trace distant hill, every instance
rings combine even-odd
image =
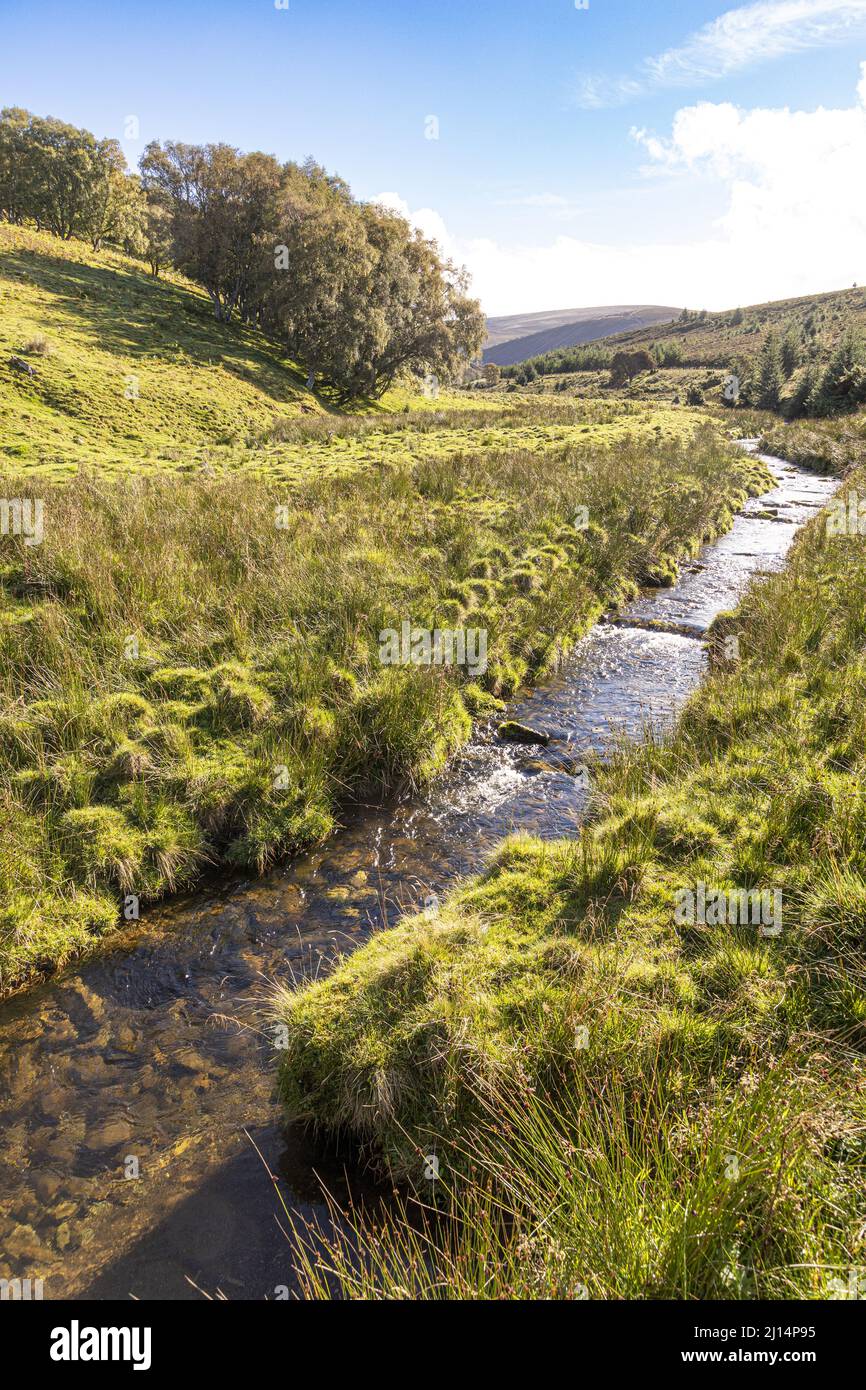
[[[866,288],[856,287],[752,305],[716,312],[692,311],[678,315],[676,321],[613,332],[593,339],[593,348],[602,354],[642,348],[654,351],[668,365],[699,368],[724,366],[756,357],[770,331],[780,340],[790,336],[796,342],[800,363],[824,363],[849,331],[866,339]],[[574,369],[563,344],[533,355],[533,365],[540,373],[559,373]]]
[[[774,332],[780,340],[790,334],[799,345],[803,360],[824,361],[847,332],[863,335],[866,331],[866,289],[855,287],[751,305],[719,312],[692,312],[661,331],[644,328],[619,335],[603,345],[612,349],[660,346],[674,351],[684,366],[709,366],[729,363],[739,358],[750,359],[757,355],[768,333]]]
[[[681,311],[677,307],[650,305],[625,306],[621,305],[546,311],[488,318],[488,334],[483,353],[485,362],[493,362],[501,366],[511,365],[559,348],[577,346],[608,336],[675,320]]]

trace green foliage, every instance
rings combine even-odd
[[[833,355],[817,387],[810,398],[810,406],[817,415],[830,415],[851,411],[866,403],[866,350],[862,339],[850,332],[844,338]]]
[[[307,370],[309,386],[324,378],[343,403],[357,398],[378,399],[401,373],[434,374],[448,379],[480,349],[484,328],[480,307],[466,295],[466,276],[441,260],[437,248],[399,216],[375,205],[355,203],[346,185],[310,161],[300,167],[260,153],[244,154],[227,145],[196,146],[154,142],[147,147],[140,164],[145,189],[167,213],[174,264],[205,287],[219,321],[229,322],[236,313],[280,339]]]
[[[618,386],[630,381],[641,372],[653,370],[655,363],[651,355],[643,349],[632,352],[620,351],[615,353],[611,361],[611,385]]]
[[[769,333],[766,338],[759,356],[757,366],[757,378],[755,386],[755,403],[761,410],[778,410],[784,378],[781,350],[775,333]]]
[[[141,180],[129,173],[118,141],[95,139],[90,132],[16,108],[0,110],[0,217],[15,225],[46,229],[64,240],[84,237],[96,251],[107,241],[147,260],[154,278],[170,262],[205,288],[218,321],[227,325],[236,318],[265,330],[305,366],[310,390],[317,379],[328,384],[340,402],[379,399],[399,376],[432,374],[444,380],[458,376],[480,348],[485,326],[479,305],[467,295],[467,275],[440,257],[437,245],[386,208],[354,201],[346,184],[308,159],[302,166],[258,152],[244,153],[226,144],[150,143],[140,161]]]
[[[83,237],[97,250],[106,239],[122,244],[137,239],[143,225],[144,204],[137,178],[130,176],[118,140],[97,140],[92,134],[52,118],[43,119],[17,107],[0,110],[0,215],[17,225],[28,220],[62,238]]]

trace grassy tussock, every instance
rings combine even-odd
[[[844,474],[858,467],[866,466],[866,422],[862,414],[858,416],[845,416],[832,420],[798,422],[796,426],[785,425],[773,416],[764,415],[758,426],[762,439],[762,447],[766,452],[780,454],[803,467],[821,471],[831,471]]]
[[[377,1231],[364,1222],[324,1247],[318,1234],[299,1232],[307,1292],[396,1296],[574,1296],[627,1297],[825,1297],[863,1261],[861,1196],[866,1149],[863,1048],[866,1037],[866,728],[862,698],[866,628],[866,559],[861,538],[829,538],[819,517],[799,539],[787,572],[753,587],[736,616],[741,658],[736,667],[717,664],[669,741],[626,750],[599,773],[595,816],[577,840],[550,844],[522,837],[506,842],[485,875],[456,891],[437,918],[410,918],[370,942],[324,981],[278,999],[277,1014],[290,1030],[279,1081],[290,1113],[354,1136],[395,1176],[424,1193],[424,1156],[434,1148],[442,1163],[444,1224],[408,1211]],[[754,925],[677,924],[675,893],[702,883],[717,889],[782,889],[783,934],[765,939]],[[866,487],[862,471],[848,485]]]
[[[342,480],[320,477],[289,491],[249,477],[153,476],[110,481],[98,474],[37,488],[44,502],[44,542],[33,547],[11,534],[0,541],[0,988],[7,989],[82,949],[116,920],[120,896],[152,897],[190,883],[208,862],[264,869],[279,856],[327,836],[345,799],[431,778],[470,730],[471,716],[552,666],[601,607],[633,591],[633,583],[729,523],[732,508],[763,483],[759,464],[729,456],[709,427],[689,442],[627,443],[616,452],[561,449],[542,470],[526,452],[487,449],[404,468],[381,466]],[[427,628],[482,628],[488,632],[487,670],[474,676],[460,667],[382,666],[378,634],[405,621]],[[6,478],[4,496],[32,497],[33,480]],[[577,506],[589,507],[590,527],[575,529]]]

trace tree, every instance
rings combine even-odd
[[[488,386],[492,387],[499,384],[501,377],[501,373],[499,365],[493,362],[489,362],[485,364],[483,371],[484,373],[484,379]]]
[[[450,262],[441,260],[436,243],[410,227],[405,219],[374,205],[361,208],[368,240],[375,254],[374,268],[365,290],[377,308],[387,338],[378,350],[371,351],[367,369],[354,379],[364,394],[379,397],[401,372],[433,373],[446,380],[479,352],[486,333],[486,322],[478,301],[468,296],[468,276]]]
[[[27,157],[27,127],[32,118],[29,112],[21,108],[4,108],[0,113],[0,215],[12,223],[19,224],[33,214],[30,199],[28,195],[29,173],[26,163]]]
[[[621,386],[627,381],[631,381],[633,377],[644,371],[654,369],[656,364],[650,353],[642,349],[634,352],[620,351],[614,354],[610,366],[610,385],[615,386]]]
[[[341,401],[360,397],[379,398],[400,374],[452,376],[479,352],[486,328],[480,306],[466,294],[465,277],[447,262],[442,263],[436,247],[396,214],[375,205],[361,205],[315,188],[311,201],[286,233],[291,273],[279,298],[279,310],[290,349],[311,373],[326,378]]]
[[[758,358],[758,371],[756,404],[760,409],[777,410],[784,381],[781,353],[777,336],[771,331],[765,339]]]
[[[155,191],[146,199],[143,226],[141,253],[148,262],[152,276],[157,279],[162,268],[171,262],[173,248],[171,232],[171,211],[164,196]]]
[[[850,330],[840,343],[829,362],[818,387],[810,400],[809,408],[819,415],[831,415],[850,410],[866,402],[866,350],[862,341]]]
[[[98,250],[106,239],[121,242],[134,239],[136,231],[141,225],[144,212],[139,181],[128,173],[125,157],[117,140],[102,140],[96,145],[84,192],[79,231],[88,237],[94,250]]]
[[[816,398],[820,385],[820,378],[813,365],[809,365],[802,373],[796,383],[794,391],[787,403],[786,412],[792,419],[814,411],[816,403]]]
[[[43,226],[62,239],[69,239],[77,233],[86,234],[88,209],[92,207],[95,186],[100,180],[99,154],[96,140],[90,133],[50,118],[44,120],[34,117],[31,121],[28,136],[28,155],[32,162],[32,181],[30,187],[32,202],[32,214],[38,227]]]
[[[790,379],[800,362],[800,345],[799,340],[793,328],[789,328],[783,339],[781,349],[781,360],[782,368],[785,378]]]
[[[174,142],[152,142],[146,149],[139,165],[145,190],[162,194],[171,210],[173,258],[178,267],[202,284],[213,303],[215,318],[228,323],[241,303],[249,304],[253,283],[260,275],[264,257],[273,254],[282,168],[273,157],[258,153],[246,155],[227,145],[192,146]]]
[[[120,146],[116,140],[97,140],[91,133],[51,118],[41,118],[19,108],[8,108],[0,113],[0,211],[12,222],[20,223],[29,219],[63,239],[85,235],[96,250],[106,238],[122,241],[130,237],[142,209],[137,182],[129,173]]]

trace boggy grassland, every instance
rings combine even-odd
[[[43,502],[43,543],[7,533],[0,542],[0,984],[5,991],[91,947],[134,905],[189,884],[210,864],[266,868],[276,857],[327,837],[347,799],[429,779],[469,732],[472,717],[492,712],[501,698],[555,665],[566,645],[606,606],[632,593],[636,582],[670,582],[677,560],[730,523],[732,510],[765,484],[762,466],[733,452],[709,423],[686,436],[678,419],[676,434],[621,435],[615,450],[572,429],[545,454],[544,467],[521,440],[498,442],[467,427],[463,449],[406,461],[370,462],[338,476],[311,468],[291,486],[248,473],[155,473],[124,478],[82,468],[64,483],[34,472],[3,478],[5,497]],[[379,633],[408,621],[422,628],[484,629],[488,642],[486,670],[381,664]],[[593,520],[585,530],[575,521],[582,506]]]
[[[495,702],[554,666],[569,640],[640,581],[667,583],[679,558],[730,523],[731,511],[764,482],[760,468],[727,449],[722,431],[705,412],[638,403],[468,396],[454,391],[429,400],[406,384],[347,413],[304,387],[304,375],[279,346],[250,325],[216,323],[202,289],[172,270],[155,280],[135,258],[24,228],[0,226],[0,368],[4,517],[0,550],[0,994],[87,950],[141,904],[189,884],[215,864],[257,869],[330,834],[346,801],[429,778]],[[477,680],[463,668],[383,666],[378,633],[406,622],[428,629],[473,628],[487,632],[487,667]],[[42,504],[44,536],[36,545],[16,532],[14,502]],[[577,507],[587,507],[593,523],[584,531],[575,525]]]
[[[862,536],[829,534],[820,516],[800,535],[785,573],[756,583],[718,635],[739,635],[739,661],[718,660],[669,740],[638,745],[597,770],[594,812],[579,838],[554,844],[518,837],[505,843],[484,875],[457,890],[436,917],[414,916],[375,937],[322,982],[278,998],[276,1013],[289,1031],[280,1084],[290,1114],[353,1137],[389,1172],[429,1201],[428,1154],[439,1160],[438,1213],[420,1214],[414,1201],[373,1227],[363,1222],[327,1250],[298,1228],[304,1283],[309,1296],[472,1297],[854,1298],[862,1287],[866,988],[866,754],[866,562]],[[676,921],[677,894],[702,884],[713,890],[776,888],[783,893],[782,934],[764,937],[755,925]],[[832,463],[849,424],[784,428],[786,453]],[[866,468],[850,473],[842,489],[866,494]]]

